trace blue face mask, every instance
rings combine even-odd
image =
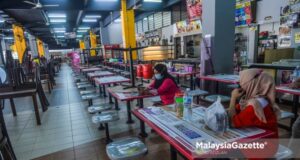
[[[160,80],[164,77],[160,74],[155,74],[155,79]]]

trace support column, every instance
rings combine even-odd
[[[128,47],[135,48],[136,48],[136,43],[135,24],[134,9],[127,10],[127,4],[126,0],[121,0],[121,20],[122,28],[123,46],[125,48],[130,48]],[[137,52],[135,51],[133,51],[133,60],[136,60],[137,58]],[[123,55],[125,60],[129,60],[129,58],[128,53]]]
[[[203,37],[207,35],[211,35],[212,39],[212,60],[214,65],[215,73],[233,73],[233,61],[234,45],[235,23],[235,0],[224,1],[222,0],[203,0],[203,13],[202,17],[203,21]]]

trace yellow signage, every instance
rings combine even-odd
[[[37,39],[37,45],[39,57],[44,57],[45,55],[43,44],[43,42],[39,39]]]
[[[85,46],[84,41],[80,40],[79,41],[79,45],[81,50],[84,50],[85,48]]]
[[[26,48],[26,41],[24,35],[24,31],[22,27],[15,25],[13,25],[13,30],[15,43],[14,44],[14,48],[18,55],[19,62],[22,63]]]
[[[94,49],[97,47],[97,37],[91,30],[90,33],[90,39],[91,47],[89,48]],[[91,50],[90,53],[91,56],[96,56],[96,50]]]
[[[295,43],[298,43],[296,44],[300,43],[300,32],[296,32],[298,33],[295,33]]]

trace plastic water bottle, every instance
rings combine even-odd
[[[191,122],[192,120],[192,98],[193,100],[192,95],[191,97],[188,93],[190,92],[190,88],[187,88],[185,94],[184,92],[183,102],[184,102],[183,104],[184,106],[183,119]]]
[[[300,75],[300,66],[298,66],[294,69],[293,73],[292,80],[294,83]]]

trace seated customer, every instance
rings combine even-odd
[[[157,64],[154,68],[155,80],[149,85],[149,89],[157,89],[157,92],[161,99],[163,105],[167,105],[175,103],[174,102],[175,93],[179,90],[174,78],[168,73],[167,68],[165,65],[161,64]]]
[[[251,69],[240,72],[240,86],[241,88],[233,90],[229,108],[228,113],[230,120],[230,125],[235,128],[252,127],[256,127],[270,131],[274,132],[273,136],[267,138],[273,138],[272,141],[273,145],[269,145],[267,151],[263,150],[259,151],[255,150],[256,155],[260,155],[273,156],[277,151],[278,128],[277,123],[277,116],[280,112],[279,108],[275,102],[275,85],[274,81],[272,77],[266,73],[264,73],[260,70],[256,69]],[[253,154],[253,150],[242,150],[243,154],[246,156]],[[236,103],[239,98],[239,104]]]

